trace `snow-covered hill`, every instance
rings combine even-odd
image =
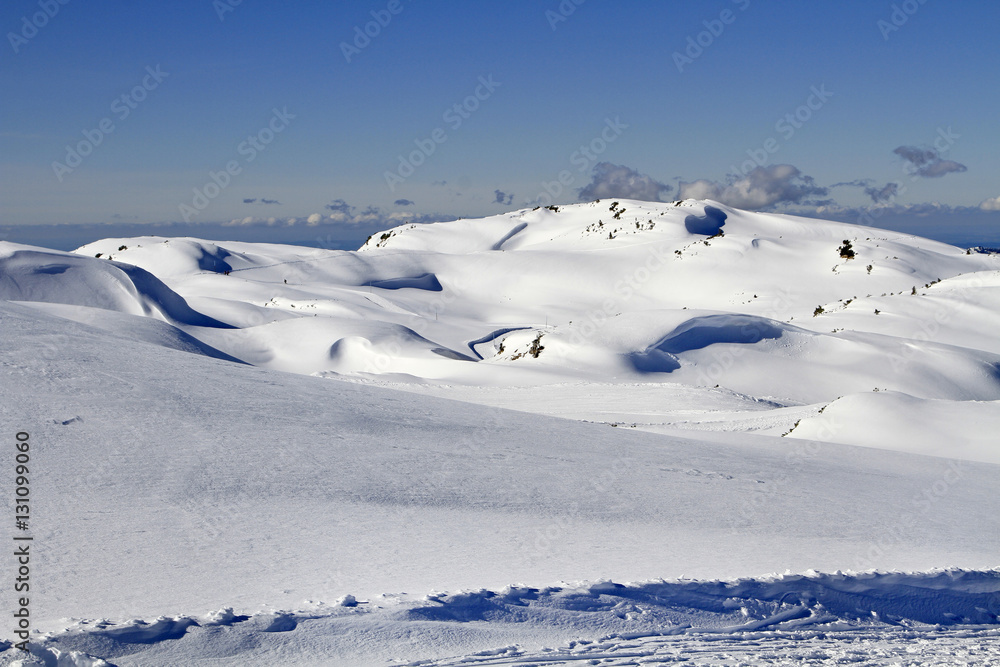
[[[1000,258],[884,230],[790,216],[744,212],[711,202],[689,200],[667,204],[608,200],[568,206],[526,209],[484,219],[397,227],[371,237],[358,252],[161,238],[107,239],[77,250],[77,255],[139,266],[168,285],[194,309],[233,328],[171,321],[208,347],[260,367],[391,384],[400,388],[553,414],[548,405],[600,394],[601,410],[575,416],[600,422],[611,412],[632,427],[658,429],[679,425],[797,436],[796,422],[815,418],[826,404],[851,395],[855,406],[881,405],[877,392],[892,391],[918,399],[962,401],[965,409],[995,420],[1000,389]],[[855,409],[849,428],[812,427],[810,438],[945,454],[979,438],[975,420],[952,425],[949,432],[961,443],[941,449],[936,435],[901,444],[873,418],[878,409]],[[549,400],[520,406],[517,396],[525,387],[547,386]],[[668,403],[681,389],[702,413],[678,415]],[[655,384],[662,388],[660,404],[630,409]],[[897,420],[918,415],[922,402],[897,402]],[[1000,462],[1000,455],[987,446],[976,459]]]
[[[862,642],[889,664],[934,664],[936,652],[907,653],[907,642],[938,642],[952,663],[975,664],[998,657],[976,647],[997,635],[1000,453],[993,436],[1000,423],[1000,260],[931,241],[833,222],[743,212],[710,202],[605,201],[429,225],[405,225],[374,236],[357,252],[155,237],[104,240],[70,253],[0,243],[0,414],[11,432],[29,432],[32,444],[33,625],[36,654],[47,664],[95,664],[89,654],[116,664],[496,664],[599,660],[612,665],[701,651],[707,664],[724,664],[746,638],[769,644],[774,662],[822,653],[853,660],[845,642]],[[726,649],[710,657],[706,636],[724,636]],[[856,574],[876,568],[915,574]]]

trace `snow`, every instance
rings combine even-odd
[[[121,263],[85,261],[75,254],[41,250],[15,244],[5,243],[0,256],[0,292],[6,300],[44,302],[91,307],[134,315],[152,316],[166,321],[205,327],[226,327],[228,326],[192,310],[184,300],[153,275],[141,268]]]
[[[895,573],[790,575],[712,582],[677,580],[624,585],[608,581],[537,588],[509,586],[497,591],[478,590],[449,595],[385,596],[348,605],[318,605],[307,612],[284,612],[237,615],[229,608],[199,617],[160,618],[150,623],[80,623],[35,653],[78,656],[70,665],[104,664],[86,661],[93,652],[108,655],[119,665],[157,664],[183,652],[207,664],[230,664],[229,659],[253,654],[264,664],[379,664],[438,665],[573,664],[633,665],[662,663],[712,665],[759,664],[983,665],[1000,657],[996,616],[1000,573],[950,570],[916,574]],[[420,644],[422,659],[414,661],[399,657],[407,645]],[[522,644],[504,643],[516,637]]]
[[[689,659],[722,665],[730,654],[772,665],[784,660],[856,660],[846,643],[865,644],[875,664],[977,664],[997,657],[979,644],[997,635],[998,592],[1000,371],[1000,260],[924,239],[833,222],[740,211],[712,202],[604,201],[427,225],[404,225],[374,236],[357,252],[193,239],[106,239],[69,253],[0,242],[0,413],[12,429],[31,432],[35,567],[32,613],[37,659],[49,664],[400,664],[488,664]],[[853,242],[854,259],[839,257],[845,238]],[[25,657],[12,649],[0,655],[0,665]]]
[[[821,414],[804,418],[788,436],[796,438],[815,439],[821,436],[828,441],[872,447],[895,448],[927,455],[1000,464],[1000,449],[997,445],[997,435],[1000,431],[1000,401],[952,401],[923,399],[897,392],[878,392],[847,396],[830,403]]]

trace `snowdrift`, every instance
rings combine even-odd
[[[867,392],[843,397],[827,405],[821,414],[804,419],[791,431],[790,437],[900,450],[935,456],[1000,464],[1000,448],[997,435],[1000,431],[1000,401],[954,401],[923,399],[899,392]]]
[[[955,646],[946,659],[957,660],[970,643],[982,646],[974,658],[985,664],[1000,651],[989,647],[1000,610],[1000,571],[976,571],[950,570],[927,573],[804,574],[724,581],[672,581],[620,584],[608,581],[540,588],[510,586],[500,590],[431,595],[418,600],[403,596],[357,601],[353,596],[308,610],[236,615],[230,607],[204,616],[163,617],[150,622],[134,620],[124,624],[81,623],[31,648],[42,661],[62,657],[69,666],[107,665],[91,656],[99,654],[124,664],[156,662],[166,656],[226,655],[245,664],[263,664],[278,658],[291,632],[313,660],[349,660],[352,665],[385,664],[384,655],[400,650],[411,635],[448,637],[441,646],[424,645],[422,665],[570,664],[600,660],[601,664],[634,664],[689,651],[707,660],[714,644],[719,647],[719,658],[732,660],[734,655],[757,648],[756,664],[781,664],[780,652],[767,644],[811,645],[804,658],[849,656],[859,643],[881,632],[883,649],[894,640],[910,650],[902,654],[919,658],[921,642]],[[487,642],[515,628],[530,636],[550,627],[544,639],[554,644],[541,651]],[[368,647],[366,639],[377,632],[381,643]],[[880,656],[860,650],[870,662]]]
[[[47,537],[49,585],[60,592],[57,616],[94,618],[234,607],[242,614],[263,601],[283,608],[310,599],[371,596],[387,592],[505,586],[512,581],[537,586],[568,578],[645,580],[660,577],[730,577],[779,570],[962,567],[993,567],[1000,543],[996,494],[998,466],[964,461],[957,480],[947,459],[786,439],[746,439],[730,443],[656,434],[503,410],[351,383],[285,374],[147,345],[15,304],[0,304],[4,362],[8,365],[1,411],[10,423],[26,423],[48,452],[38,483],[46,488],[46,512],[67,528]],[[128,568],[108,570],[105,556],[92,544],[113,544],[130,555]],[[948,491],[927,507],[921,491],[935,489],[943,479]],[[234,544],[244,557],[233,561]]]
[[[0,299],[12,301],[32,301],[84,306],[135,315],[156,317],[168,322],[194,326],[227,328],[225,324],[193,310],[184,299],[169,288],[155,276],[141,268],[121,263],[84,258],[72,253],[65,253],[4,242],[0,242]]]

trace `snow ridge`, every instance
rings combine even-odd
[[[760,664],[772,664],[766,658],[790,658],[805,644],[813,656],[841,652],[860,641],[875,641],[884,647],[932,642],[968,648],[970,639],[1000,637],[1000,569],[978,571],[954,569],[920,573],[882,572],[784,575],[723,581],[682,580],[624,584],[608,581],[541,588],[511,586],[501,590],[429,595],[421,599],[392,596],[358,602],[346,595],[345,602],[299,611],[278,610],[239,616],[229,607],[203,617],[162,617],[150,623],[134,620],[124,624],[82,622],[31,647],[35,656],[78,667],[107,665],[93,654],[100,654],[122,665],[154,660],[163,648],[195,657],[211,646],[214,654],[224,653],[247,664],[261,664],[291,636],[312,647],[323,637],[341,637],[332,654],[313,653],[309,660],[330,660],[350,649],[342,643],[348,631],[362,635],[376,627],[394,628],[381,636],[392,643],[413,633],[453,634],[452,641],[468,649],[461,657],[406,662],[413,665],[493,665],[541,662],[551,664],[601,659],[603,664],[633,664],[632,660],[688,651],[703,653],[714,643],[725,654],[770,644],[770,651],[755,654]],[[522,645],[487,646],[490,635],[477,637],[477,630],[486,624],[492,627],[573,627],[577,638],[543,650]],[[935,650],[903,653],[934,665]],[[1000,656],[995,644],[969,657]],[[357,665],[379,663],[363,659],[359,650]],[[941,654],[942,659],[955,660],[957,653]]]

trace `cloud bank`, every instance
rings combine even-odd
[[[979,206],[980,209],[984,211],[1000,211],[1000,196],[993,198],[984,200]]]
[[[943,159],[938,151],[934,149],[911,146],[899,146],[893,152],[905,160],[904,169],[911,175],[927,178],[939,178],[949,173],[958,173],[968,171],[966,166],[952,160]]]
[[[712,199],[733,207],[754,210],[766,209],[785,204],[807,204],[820,205],[826,202],[817,201],[811,198],[819,196],[826,196],[830,189],[817,185],[813,178],[804,174],[794,166],[786,164],[781,164],[755,168],[741,178],[732,178],[728,183],[724,183],[702,179],[690,182],[680,182],[679,187],[679,198]]]
[[[672,190],[671,186],[660,182],[629,167],[608,162],[601,162],[595,165],[591,182],[579,190],[578,194],[581,201],[591,201],[596,199],[613,198],[633,199],[647,201],[660,201],[660,194]]]
[[[359,227],[387,228],[410,222],[421,223],[454,220],[457,216],[427,214],[419,215],[400,211],[386,212],[375,206],[369,206],[360,211],[341,198],[333,200],[324,206],[325,213],[313,213],[307,216],[282,218],[249,216],[222,223],[223,227],[242,226],[294,227],[298,226],[313,227],[333,225]]]

